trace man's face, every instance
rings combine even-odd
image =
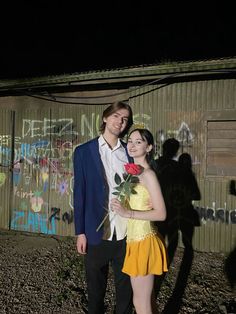
[[[105,132],[108,132],[114,135],[118,136],[123,132],[127,125],[129,116],[129,111],[126,109],[120,109],[118,110],[108,117],[103,119],[104,122],[106,123]]]

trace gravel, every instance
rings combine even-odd
[[[50,313],[67,314],[87,313],[87,299],[83,257],[77,255],[75,247],[75,237],[64,237],[50,236],[19,232],[0,230],[0,314],[14,314],[33,313],[46,314]],[[229,283],[224,271],[226,255],[219,253],[210,253],[194,252],[194,256],[191,269],[187,271],[188,263],[183,264],[184,252],[183,248],[178,248],[169,271],[159,284],[158,288],[157,303],[160,313],[173,314],[185,314],[189,313],[204,314],[211,313],[217,314],[236,313],[236,293]],[[113,312],[115,293],[112,272],[110,273],[105,301],[106,307],[106,313],[109,314]]]

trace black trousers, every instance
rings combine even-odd
[[[112,241],[102,240],[99,245],[89,245],[87,253],[85,257],[86,274],[88,291],[88,314],[104,314],[104,299],[106,291],[109,268],[110,262],[114,272],[116,298],[116,303],[115,314],[128,314],[132,313],[132,290],[129,276],[125,274],[121,271],[123,265],[126,247],[126,239],[118,241],[114,238]]]

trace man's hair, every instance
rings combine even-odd
[[[124,102],[118,101],[107,107],[103,112],[102,119],[102,123],[100,127],[100,132],[103,133],[104,133],[106,125],[106,122],[104,122],[104,118],[108,118],[110,116],[114,113],[121,109],[126,109],[129,113],[127,125],[123,132],[118,136],[121,138],[126,135],[133,123],[133,116],[131,107],[126,103]]]
[[[164,142],[162,147],[163,149],[163,156],[170,158],[171,158],[175,157],[179,149],[180,145],[179,141],[174,138],[169,138]]]

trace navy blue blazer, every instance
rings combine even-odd
[[[101,159],[99,151],[98,137],[75,148],[73,159],[74,171],[74,183],[73,196],[74,212],[75,234],[85,234],[89,244],[97,244],[101,241],[103,234],[103,227],[97,232],[96,230],[104,217],[105,214],[106,202],[108,196],[107,191],[103,165]],[[129,157],[126,149],[127,156],[129,162],[133,162],[133,158]],[[122,142],[125,148],[126,148],[126,143]]]

